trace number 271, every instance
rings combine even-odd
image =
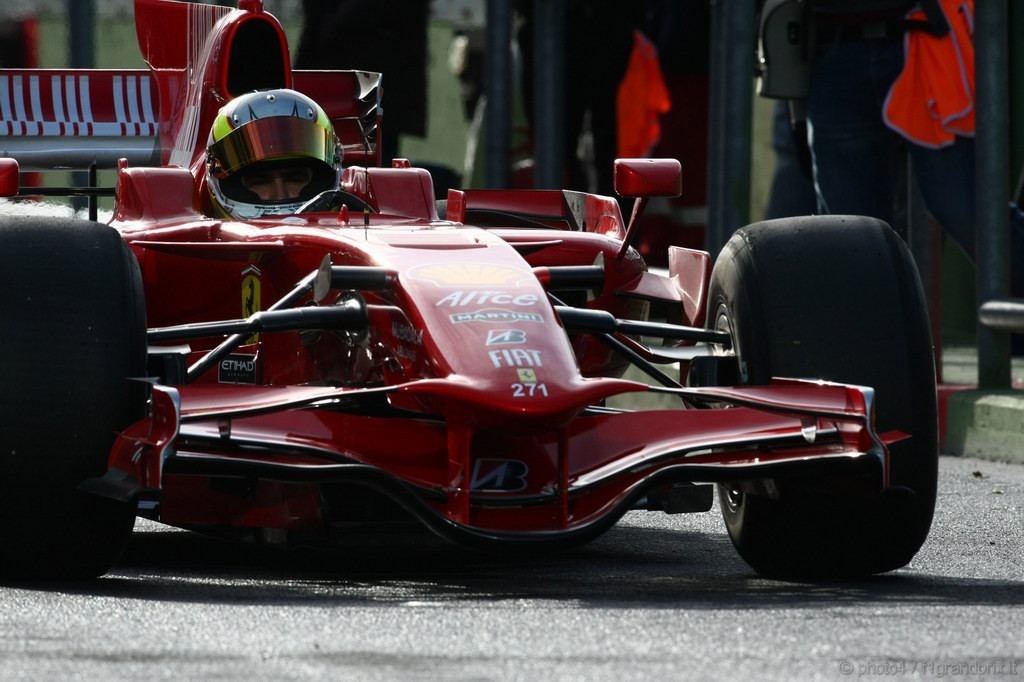
[[[511,385],[513,392],[513,397],[517,398],[524,397],[532,397],[536,395],[547,397],[548,393],[546,385],[542,383],[540,384],[530,383],[526,384],[516,383]]]

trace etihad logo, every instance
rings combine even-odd
[[[520,283],[534,277],[532,272],[496,264],[478,263],[439,263],[418,266],[409,270],[409,276],[415,279],[427,280],[441,287],[484,286],[497,286],[518,287]]]
[[[258,384],[259,367],[257,361],[257,355],[241,354],[230,354],[218,363],[218,383],[235,384]]]

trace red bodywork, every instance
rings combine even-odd
[[[120,477],[153,517],[170,524],[219,530],[261,531],[266,537],[315,538],[352,521],[375,521],[373,500],[390,500],[444,536],[457,540],[549,541],[592,537],[658,490],[693,481],[754,485],[796,473],[828,472],[877,489],[886,484],[887,449],[871,426],[871,390],[842,385],[782,380],[765,387],[672,389],[690,409],[627,412],[604,407],[606,399],[653,389],[622,378],[630,362],[590,332],[568,333],[550,296],[622,319],[643,320],[654,302],[682,325],[703,327],[711,262],[706,253],[673,247],[667,276],[650,273],[627,239],[627,224],[613,198],[558,191],[454,191],[448,196],[447,220],[437,218],[430,175],[399,161],[394,168],[375,168],[378,83],[373,73],[292,71],[281,26],[253,0],[238,10],[166,0],[135,0],[139,38],[150,72],[103,72],[90,78],[94,115],[135,135],[153,134],[161,167],[120,163],[113,222],[139,259],[151,328],[247,318],[274,305],[328,258],[333,266],[380,268],[387,285],[358,291],[332,290],[318,304],[331,307],[360,296],[370,323],[364,333],[325,331],[266,332],[255,335],[190,384],[153,385],[150,416],[121,434],[110,454],[110,477]],[[372,211],[317,212],[245,223],[206,217],[203,162],[207,133],[217,108],[234,95],[259,87],[293,87],[318,100],[334,120],[346,152],[342,188],[366,203]],[[638,197],[665,195],[678,183],[678,165],[623,163],[619,187]],[[552,292],[560,267],[603,265],[604,285],[588,294]],[[186,365],[192,365],[224,340],[217,336],[190,340]],[[132,105],[103,107],[98,88],[109,88],[112,102],[129,78],[142,86],[120,91]],[[648,359],[660,354],[627,335],[613,336]],[[36,77],[78,82],[80,72],[40,72]],[[67,117],[59,135],[91,135]]]

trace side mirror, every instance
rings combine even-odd
[[[677,159],[617,159],[614,163],[614,188],[617,194],[623,197],[678,197],[681,193],[681,164]]]
[[[10,158],[0,158],[0,196],[5,198],[17,196],[20,190],[19,181],[19,165],[16,159]]]

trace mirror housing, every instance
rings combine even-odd
[[[614,163],[614,188],[617,194],[623,197],[678,197],[681,193],[681,165],[678,160],[669,158],[657,159],[639,158],[641,159],[617,159]]]
[[[19,179],[19,165],[16,159],[10,158],[0,158],[0,197],[6,198],[17,196],[20,190]]]

